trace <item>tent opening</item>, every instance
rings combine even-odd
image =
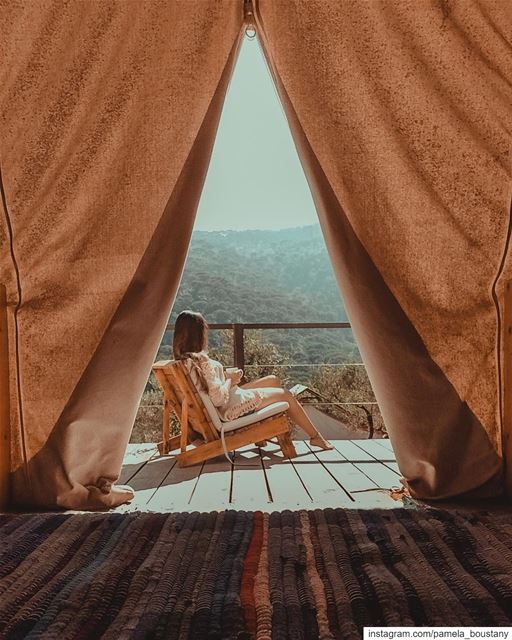
[[[257,39],[245,37],[243,42],[226,97],[181,283],[156,360],[172,359],[173,326],[178,314],[187,309],[201,312],[211,326],[209,334],[209,350],[212,357],[228,366],[243,366],[246,382],[268,375],[275,375],[297,395],[314,424],[327,439],[358,439],[388,437],[337,286],[310,191],[280,102]],[[130,442],[158,442],[162,433],[162,390],[152,373],[142,397]],[[179,422],[171,415],[171,434],[179,432]],[[293,437],[305,437],[304,432],[296,428]],[[297,327],[308,323],[315,326]]]

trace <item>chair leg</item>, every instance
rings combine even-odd
[[[292,440],[289,431],[288,433],[284,433],[277,436],[278,441],[281,449],[285,457],[290,458],[295,458],[297,455],[297,453]]]
[[[165,394],[164,395],[163,415],[162,434],[162,441],[159,443],[157,445],[160,455],[165,455],[168,451],[168,446],[170,438],[170,431],[169,427],[170,417],[170,404]]]
[[[267,444],[267,440],[263,440],[261,441],[255,442],[255,445],[259,447],[265,447]]]
[[[180,443],[181,435],[171,437],[166,441],[162,441],[157,444],[158,450],[160,455],[165,455],[171,451],[180,447]]]

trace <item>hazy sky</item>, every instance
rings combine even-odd
[[[303,225],[317,222],[317,217],[306,180],[281,106],[257,42],[245,39],[238,60],[227,94],[211,161],[199,207],[195,228],[205,230],[238,229],[277,229]]]

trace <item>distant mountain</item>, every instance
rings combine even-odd
[[[202,312],[210,322],[244,322],[343,321],[347,319],[321,232],[318,224],[290,229],[273,230],[224,231],[220,232],[194,231],[183,277],[171,318],[175,318],[178,312],[185,308],[194,308]]]
[[[194,231],[182,279],[170,320],[174,321],[178,313],[185,309],[201,311],[209,323],[253,322],[313,322],[317,321],[336,322],[347,320],[345,309],[336,283],[319,224],[280,230],[212,231]],[[283,350],[304,362],[338,362],[359,360],[359,356],[350,330],[282,330],[262,332],[264,339],[275,343]],[[167,333],[163,346],[169,345],[171,336]],[[170,349],[164,348],[160,353],[167,356]]]

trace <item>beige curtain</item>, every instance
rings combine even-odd
[[[255,5],[257,26],[314,196],[326,242],[354,331],[406,483],[415,497],[438,498],[464,493],[494,495],[502,491],[501,430],[502,302],[504,281],[512,275],[509,249],[512,181],[512,3],[502,0],[258,0]]]
[[[16,505],[86,509],[116,505],[129,495],[111,488],[118,476],[140,397],[164,330],[179,281],[227,85],[237,53],[244,11],[240,0],[104,0],[97,2],[46,0],[19,2],[0,0],[1,31],[0,128],[3,190],[0,280],[8,285],[12,412],[12,480]]]
[[[12,472],[16,504],[86,509],[116,505],[128,496],[113,489],[138,404],[179,282],[223,100],[240,41],[243,10],[242,0],[105,0],[97,2],[39,0],[28,3],[0,0],[1,39],[0,120],[2,183],[0,278],[8,287],[12,412]],[[501,491],[502,321],[503,282],[511,276],[510,252],[512,56],[512,4],[503,1],[441,0],[260,0],[254,4],[258,29],[316,202],[321,223],[343,296],[405,480],[415,496],[440,498],[471,491],[491,495]]]

